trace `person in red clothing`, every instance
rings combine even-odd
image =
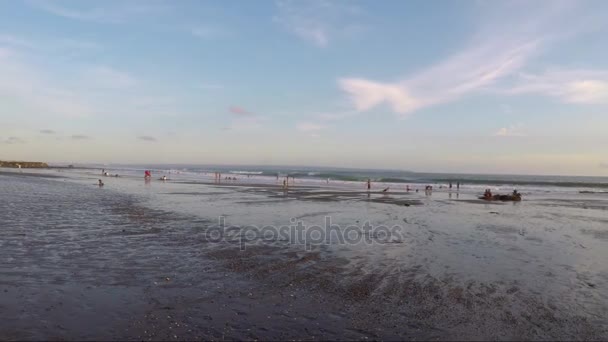
[[[151,172],[148,170],[145,171],[145,177],[143,178],[151,178]]]

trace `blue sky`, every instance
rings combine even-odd
[[[0,1],[0,159],[27,159],[54,162],[251,164],[304,165],[403,169],[420,171],[608,175],[608,1],[567,2],[425,1],[62,1]]]

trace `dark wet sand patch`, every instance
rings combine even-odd
[[[604,230],[594,229],[581,229],[580,232],[586,235],[590,235],[597,239],[605,241],[608,241],[608,228]]]
[[[423,203],[419,200],[411,200],[398,198],[388,197],[380,197],[378,198],[367,199],[364,201],[367,201],[377,203],[381,203],[392,204],[400,206],[414,206],[423,205]]]
[[[569,314],[556,306],[549,306],[536,296],[523,292],[518,286],[497,282],[493,283],[471,282],[464,286],[450,278],[439,279],[426,275],[424,268],[414,265],[409,269],[376,272],[353,270],[347,266],[349,261],[321,254],[317,251],[306,252],[295,252],[288,249],[277,250],[267,246],[258,246],[244,251],[221,249],[208,254],[233,272],[241,273],[273,285],[278,289],[296,290],[328,304],[342,303],[342,312],[337,316],[365,335],[381,339],[415,339],[419,338],[434,339],[544,339],[548,338],[569,339],[597,339],[602,334],[583,317]]]
[[[201,196],[207,196],[224,195],[229,193],[227,192],[167,192],[169,193],[164,193],[162,194],[173,195],[182,195]]]
[[[552,199],[544,201],[537,203],[542,206],[553,207],[561,207],[576,208],[587,209],[608,210],[608,200],[600,199]]]
[[[508,203],[509,202],[503,201],[489,201],[478,199],[456,199],[452,201],[460,202],[476,204],[487,204],[500,205],[504,205]]]
[[[478,229],[486,231],[490,231],[499,234],[517,234],[521,232],[521,230],[517,228],[508,226],[485,225],[484,225],[480,225],[479,227],[478,225]]]

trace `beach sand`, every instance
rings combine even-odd
[[[95,187],[96,174],[40,171],[36,177],[8,172],[0,173],[0,219],[2,226],[0,280],[0,340],[66,339],[70,340],[267,339],[275,340],[372,339],[461,339],[608,340],[608,197],[596,194],[578,194],[574,196],[529,195],[520,203],[489,203],[475,199],[475,194],[394,192],[388,193],[297,185],[286,190],[276,185],[180,181],[147,183],[135,178],[104,179],[105,188]],[[297,241],[286,235],[260,234],[264,226],[286,227],[302,221],[307,241]],[[328,217],[339,232],[350,231],[354,236],[349,243],[315,238],[314,232],[326,231]],[[374,227],[384,226],[388,229],[365,229],[365,221]]]

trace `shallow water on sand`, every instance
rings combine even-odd
[[[608,198],[595,195],[531,195],[520,203],[489,203],[476,200],[474,195],[442,192],[373,194],[329,188],[297,187],[286,191],[271,185],[261,186],[145,181],[133,178],[104,179],[106,187],[97,188],[93,174],[53,173],[67,178],[28,177],[22,174],[0,173],[0,258],[0,338],[9,339],[147,339],[186,338],[269,339],[373,338],[388,339],[608,339],[608,227]],[[294,220],[303,222],[309,243],[290,243],[284,236],[255,234],[253,227],[293,225]],[[341,233],[353,225],[354,243],[310,239],[314,230],[324,232],[327,216]],[[365,230],[363,223],[393,228],[391,236],[382,236],[383,230]],[[233,229],[223,229],[224,238],[216,241],[211,233],[218,231],[220,218]]]

